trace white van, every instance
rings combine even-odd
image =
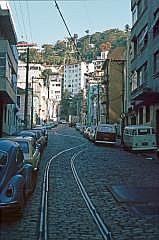
[[[124,147],[129,149],[132,150],[155,150],[157,149],[156,136],[153,128],[149,126],[139,125],[131,125],[125,127],[123,135]]]

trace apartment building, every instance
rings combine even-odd
[[[103,93],[101,97],[101,115],[103,116],[103,120],[104,122],[117,123],[119,124],[121,120],[121,115],[124,113],[125,109],[125,97],[124,92],[125,94],[124,88],[126,76],[126,68],[127,64],[126,57],[126,48],[122,47],[117,47],[109,52],[108,57],[105,61],[102,68],[104,72],[104,75],[102,79]]]
[[[132,22],[132,27],[130,41],[131,41],[130,54],[130,70],[129,74],[130,78],[130,82],[129,83],[131,88],[130,91],[131,105],[129,109],[129,117],[128,121],[132,124],[148,124],[152,126],[156,129],[157,134],[159,137],[159,0],[151,1],[153,0],[131,0]]]
[[[57,121],[59,120],[60,106],[61,97],[62,85],[62,75],[57,72],[51,75],[50,74],[49,81],[50,85],[49,90],[49,118],[55,121]]]
[[[85,88],[84,87],[84,73],[86,73],[86,63],[84,62],[75,62],[77,63],[68,64],[64,65],[64,84],[63,88],[65,92],[67,90],[71,95],[72,96],[76,95],[76,94],[80,93],[81,89]]]
[[[9,6],[6,1],[2,1],[1,3],[0,1],[0,137],[6,134],[11,134],[15,132],[16,130],[16,114],[17,110],[16,103],[17,79],[18,57],[18,53],[16,48],[17,40],[17,39],[10,10],[9,11]]]
[[[48,89],[46,85],[44,83],[44,79],[42,76],[42,72],[45,68],[40,64],[35,64],[31,63],[29,64],[28,79],[28,99],[27,120],[27,125],[29,129],[31,126],[31,118],[33,117],[33,125],[34,124],[41,123],[42,121],[47,119],[48,115],[48,102],[47,104],[48,98]],[[18,93],[22,93],[23,91],[23,94],[19,94],[17,95],[18,105],[18,112],[17,114],[19,119],[18,120],[19,124],[24,122],[24,108],[25,102],[24,91],[20,90],[21,89],[25,89],[26,87],[26,63],[21,61],[18,61],[18,80],[17,85],[19,89]],[[32,109],[34,109],[33,114],[33,116],[32,115]]]

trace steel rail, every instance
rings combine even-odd
[[[49,171],[51,163],[53,160],[54,159],[66,152],[67,152],[80,147],[86,144],[86,143],[78,145],[77,146],[66,149],[62,151],[61,151],[55,155],[51,157],[49,161],[47,163],[45,167],[43,179],[42,186],[41,203],[40,220],[39,233],[38,240],[47,240],[48,230],[47,220],[48,206],[48,202],[49,184]]]
[[[104,240],[112,240],[111,233],[108,228],[105,224],[96,210],[83,185],[78,175],[75,167],[74,162],[77,156],[85,150],[84,148],[83,150],[82,150],[75,154],[74,155],[71,159],[71,167],[73,174],[73,175],[78,186],[82,196],[93,218],[99,229],[102,236]]]

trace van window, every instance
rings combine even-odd
[[[138,129],[138,135],[149,135],[150,133],[150,129]]]
[[[135,129],[132,131],[132,135],[137,135],[137,130]]]

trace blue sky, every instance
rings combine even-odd
[[[130,0],[73,0],[67,1],[57,0],[58,5],[69,28],[71,34],[77,33],[79,37],[86,35],[85,30],[88,29],[90,34],[97,32],[101,32],[105,30],[113,28],[117,28],[123,30],[126,24],[129,24],[131,27],[131,21]],[[19,42],[20,40],[35,42],[39,44],[49,43],[54,44],[57,40],[61,40],[69,36],[53,0],[46,1],[30,0],[27,1],[23,0],[10,0],[9,2],[11,7],[14,19],[16,30]]]

